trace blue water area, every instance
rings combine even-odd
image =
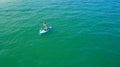
[[[0,67],[120,67],[120,1],[118,0],[0,0]],[[46,33],[41,35],[42,34],[39,34],[40,29],[43,28],[43,22],[46,22],[48,26],[52,26],[52,29]]]

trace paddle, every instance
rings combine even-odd
[[[43,27],[43,25],[40,29],[41,32]]]

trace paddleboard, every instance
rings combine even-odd
[[[48,30],[43,30],[45,29],[39,31],[41,32],[38,33],[42,34],[47,33],[49,31],[51,31],[49,30],[53,27],[50,26]]]

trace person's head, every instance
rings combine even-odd
[[[46,25],[46,22],[44,22],[43,25]]]
[[[42,23],[45,24],[46,24],[46,22]]]

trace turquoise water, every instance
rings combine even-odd
[[[0,67],[120,67],[120,1],[118,0],[0,0]],[[48,25],[52,26],[52,29],[48,32],[46,34],[40,35],[39,32],[43,22],[47,22]]]

